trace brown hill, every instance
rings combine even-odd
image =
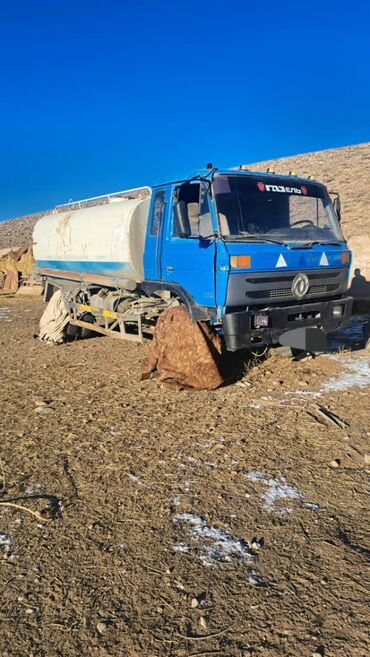
[[[277,173],[288,173],[292,170],[296,175],[306,176],[311,175],[316,179],[325,183],[330,191],[335,191],[340,193],[342,204],[342,227],[348,239],[361,233],[370,234],[370,142],[358,145],[308,153],[245,165],[249,168],[247,169],[264,171],[269,167]]]
[[[297,175],[312,175],[317,179],[323,181],[329,189],[340,193],[342,202],[342,224],[344,232],[354,253],[354,267],[359,267],[363,275],[370,281],[370,142],[358,145],[315,152],[244,165],[252,170],[265,170],[269,167],[273,170],[280,173],[288,173],[293,170]],[[22,246],[31,243],[34,224],[44,212],[11,220],[0,222],[0,249],[9,246]]]
[[[245,165],[248,169],[263,171],[270,168],[277,173],[288,173],[292,171],[298,175],[304,176],[311,175],[316,179],[325,183],[330,191],[340,192],[342,206],[342,229],[354,254],[352,273],[358,267],[363,275],[370,283],[370,142],[357,145],[308,153]],[[355,283],[355,288],[350,291],[357,296],[370,296],[369,288],[370,284],[358,278]]]
[[[26,246],[32,243],[32,235],[34,226],[38,219],[49,211],[45,211],[36,214],[28,215],[17,218],[4,221],[0,221],[0,250],[6,248],[14,246]]]

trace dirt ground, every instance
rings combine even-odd
[[[273,356],[250,368],[243,380],[212,392],[170,391],[157,386],[156,380],[140,381],[140,368],[148,347],[100,337],[49,348],[33,338],[43,306],[40,300],[1,298],[0,303],[0,414],[2,485],[0,513],[0,641],[2,657],[181,657],[219,655],[230,657],[289,656],[362,657],[369,656],[369,611],[368,474],[363,454],[369,451],[369,414],[370,352],[360,351],[295,362]],[[339,427],[319,414],[320,405],[336,414],[344,424]]]

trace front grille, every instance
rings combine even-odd
[[[235,307],[253,304],[274,303],[281,301],[297,301],[292,292],[292,283],[299,271],[280,272],[276,271],[267,273],[234,274],[229,277],[227,299],[227,306]],[[304,298],[309,299],[321,297],[326,298],[346,291],[346,274],[345,269],[334,269],[306,270],[310,283],[310,288]]]
[[[284,299],[292,297],[292,290],[288,288],[283,288],[281,289],[273,289],[268,291],[268,297],[274,299]],[[309,288],[309,290],[305,296],[310,297],[315,295],[326,294],[328,290],[328,285],[321,285],[319,286],[313,286]],[[266,296],[266,292],[263,291],[258,293],[260,297]]]

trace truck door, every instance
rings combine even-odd
[[[198,305],[209,307],[215,307],[215,242],[212,236],[213,232],[207,190],[198,182],[182,184],[174,187],[171,208],[163,235],[162,250],[162,276],[164,281],[181,286],[190,294]],[[187,236],[180,236],[176,217],[175,204],[181,202],[189,220],[190,232]],[[209,234],[208,240],[200,236],[200,226],[208,226],[207,231],[201,230],[203,236]]]
[[[170,188],[163,187],[159,189],[154,190],[151,201],[144,253],[144,276],[146,281],[160,281],[162,277],[161,256],[163,227],[166,210],[170,205],[169,200]]]

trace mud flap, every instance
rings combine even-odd
[[[303,327],[287,331],[279,337],[279,341],[282,346],[288,346],[295,349],[310,352],[322,352],[326,350],[327,344],[326,334],[320,329],[313,327]]]

